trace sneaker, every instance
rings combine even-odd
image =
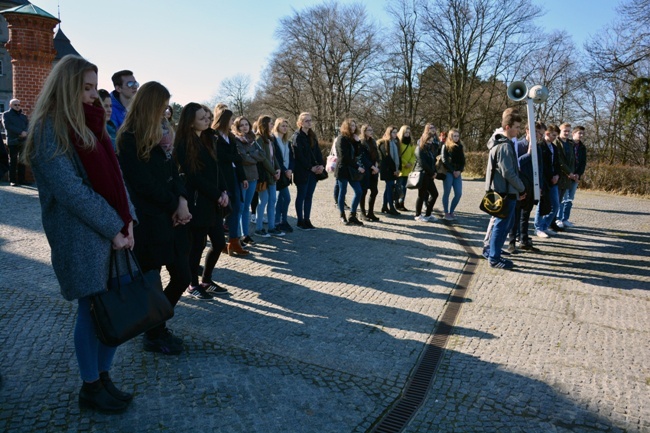
[[[211,283],[205,284],[201,284],[201,285],[209,295],[225,295],[229,294],[228,290],[225,288],[219,285],[213,281],[209,282]]]
[[[550,234],[551,230],[555,232],[560,232],[565,230],[564,228],[557,225],[556,222],[557,221],[553,221],[550,226],[548,230],[545,231]]]
[[[255,242],[248,234],[241,239],[241,244],[246,245],[254,245],[255,243]]]
[[[250,222],[254,224],[255,224],[257,219],[256,220],[256,216],[253,212],[250,216]]]
[[[526,251],[531,251],[536,252],[540,251],[539,249],[533,246],[532,241],[528,240],[530,241],[525,242],[521,242],[518,244],[518,248],[519,248]]]
[[[489,259],[489,248],[484,248],[482,251],[482,255],[485,259]]]
[[[293,232],[293,228],[289,224],[288,222],[282,222],[284,223],[276,224],[276,228],[280,228],[279,229],[284,231],[287,233],[291,233]]]
[[[569,228],[574,227],[574,224],[571,222],[567,220],[565,221],[563,221],[563,226]]]
[[[267,233],[273,236],[280,237],[285,236],[285,232],[282,231],[276,227],[277,228],[270,229]]]
[[[270,236],[268,233],[265,229],[260,229],[262,230],[257,230],[253,233],[257,236],[263,237],[264,238],[270,238]]]
[[[555,222],[556,226],[560,229],[564,229],[565,227],[565,226],[564,222],[560,220],[556,220]]]
[[[450,213],[445,213],[444,217],[444,220],[453,221],[455,220],[455,217]]]
[[[300,221],[296,224],[297,228],[298,228],[302,230],[308,230],[310,229],[306,226],[304,221]]]
[[[514,266],[513,262],[509,260],[502,258],[495,262],[490,262],[490,267],[500,269],[512,269]]]
[[[540,238],[548,238],[550,237],[546,231],[540,230],[536,230],[535,233],[536,236]]]
[[[558,233],[556,232],[551,229],[546,229],[545,232],[549,237],[552,237],[556,235]]]
[[[422,222],[428,222],[430,218],[424,215],[419,215],[414,218],[416,222],[417,221]]]
[[[150,337],[145,333],[143,336],[143,350],[150,352],[162,353],[168,355],[176,355],[182,353],[184,349],[182,343],[182,339],[180,343],[179,343],[177,338],[167,332],[162,332],[156,337]]]
[[[190,286],[184,293],[184,295],[193,299],[198,300],[209,300],[214,299],[212,295],[206,292],[206,290],[200,285],[196,286]]]
[[[517,252],[516,244],[514,243],[509,243],[509,245],[507,249],[507,253],[508,252],[512,254],[513,254]]]

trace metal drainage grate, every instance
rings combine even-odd
[[[477,266],[478,258],[468,243],[453,226],[449,226],[450,230],[456,239],[468,254],[469,258],[463,269],[458,283],[452,292],[441,318],[433,333],[428,340],[422,355],[404,389],[400,398],[391,406],[370,431],[374,433],[397,433],[403,430],[424,401],[443,355],[449,337],[461,307],[465,300],[465,292]]]

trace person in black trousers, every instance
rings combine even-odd
[[[134,228],[135,247],[134,251],[143,272],[166,266],[170,276],[170,280],[164,292],[171,305],[175,306],[191,279],[188,257],[189,251],[189,237],[186,225],[192,217],[189,211],[186,191],[179,175],[177,165],[171,156],[172,132],[163,116],[169,102],[170,92],[160,83],[148,82],[141,87],[132,101],[126,118],[116,138],[119,160],[127,188],[135,207],[139,222]],[[167,354],[180,354],[183,350],[182,340],[176,336],[163,324],[146,332],[143,336],[143,350]]]
[[[431,124],[427,124],[415,150],[416,163],[413,172],[422,171],[420,183],[418,190],[418,197],[416,200],[415,220],[423,222],[432,221],[432,211],[439,194],[434,181],[436,177],[435,161],[439,151],[435,127]],[[422,215],[422,208],[424,203],[426,203],[426,213]]]
[[[374,205],[378,194],[379,166],[380,161],[378,148],[373,136],[373,128],[369,125],[365,124],[360,127],[362,140],[361,143],[361,160],[365,169],[364,178],[361,183],[363,194],[362,192],[361,205],[362,217],[367,221],[376,222],[380,220],[374,213]],[[367,209],[365,205],[368,190],[370,193]]]
[[[212,273],[225,245],[223,222],[223,210],[229,203],[227,188],[219,166],[213,140],[201,140],[202,135],[209,127],[209,115],[200,104],[192,102],[186,105],[181,112],[174,144],[175,154],[185,178],[185,184],[189,199],[189,209],[193,217],[189,225],[191,244],[189,258],[192,282],[185,293],[188,297],[200,300],[210,300],[215,295],[225,295],[229,292],[212,280]],[[201,281],[199,282],[199,267],[202,254],[209,236],[211,244],[205,259]]]

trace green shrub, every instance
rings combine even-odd
[[[634,195],[650,197],[650,168],[635,166],[630,166],[599,164],[589,164],[588,162],[586,171],[580,183],[580,188],[598,190],[624,195]],[[469,178],[473,177],[478,178],[484,178],[487,164],[488,152],[466,152],[466,163],[464,177]]]

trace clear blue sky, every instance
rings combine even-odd
[[[305,7],[322,3],[326,0],[238,0],[198,0],[194,1],[148,0],[32,0],[33,4],[56,16],[58,2],[60,6],[62,29],[79,53],[99,66],[99,86],[112,91],[110,77],[116,70],[131,69],[140,83],[153,80],[159,81],[170,89],[173,101],[182,104],[192,101],[202,102],[210,99],[217,91],[222,80],[239,73],[249,74],[255,84],[272,53],[281,43],[274,39],[274,32],[279,24],[279,19]],[[577,46],[581,46],[588,37],[601,30],[614,19],[617,0],[532,0],[548,11],[539,23],[549,31],[553,29],[566,30],[573,38]],[[384,0],[365,0],[365,4],[370,16],[380,23],[389,21]],[[339,0],[342,5],[352,0]]]

